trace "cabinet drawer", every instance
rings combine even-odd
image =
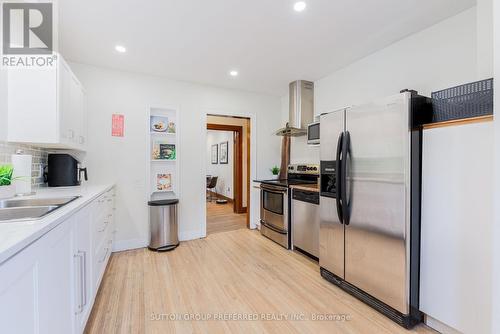
[[[96,292],[98,289],[103,275],[108,261],[112,251],[112,243],[113,245],[112,239],[107,239],[99,248],[94,257],[93,267],[94,279],[94,286]]]
[[[99,238],[99,235],[106,230],[108,225],[112,222],[113,214],[113,207],[112,202],[113,200],[111,196],[105,194],[101,196],[96,200],[96,207],[92,230],[93,230],[93,238]]]

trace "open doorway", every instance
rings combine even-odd
[[[207,235],[244,228],[249,228],[250,196],[250,119],[241,117],[207,115],[207,122],[207,167],[206,189],[207,207]]]

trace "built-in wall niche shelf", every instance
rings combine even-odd
[[[153,200],[167,199],[174,197],[179,197],[179,169],[178,164],[179,144],[179,135],[178,112],[176,108],[150,108],[148,123],[148,155],[147,159],[148,163],[149,180],[148,199]]]

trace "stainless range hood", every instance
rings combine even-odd
[[[279,129],[275,134],[279,136],[301,136],[307,134],[307,125],[313,122],[314,114],[314,83],[309,81],[299,80],[289,84],[289,121],[284,128]]]

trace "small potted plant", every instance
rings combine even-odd
[[[275,166],[270,169],[270,170],[274,178],[278,178],[279,172],[280,172],[280,168],[277,166]]]
[[[12,177],[13,171],[13,167],[10,165],[0,165],[0,199],[10,198],[15,196],[15,188],[12,184],[13,179]]]

